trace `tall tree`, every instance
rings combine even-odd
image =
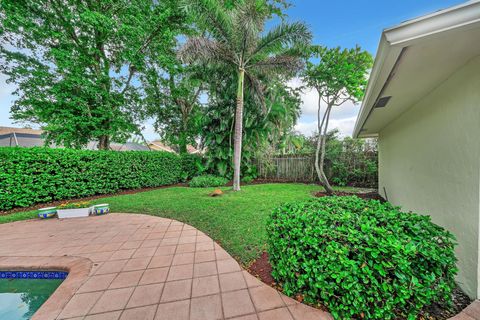
[[[203,68],[196,66],[183,66],[179,63],[166,70],[156,67],[151,68],[149,72],[141,79],[147,96],[144,101],[146,106],[148,116],[155,119],[154,125],[155,129],[161,136],[165,140],[172,146],[177,146],[179,153],[186,153],[188,144],[194,144],[200,132],[202,116],[200,100],[204,80],[202,72]]]
[[[298,90],[289,88],[279,80],[270,79],[270,81],[262,80],[265,85],[265,108],[259,108],[258,104],[251,95],[249,90],[246,91],[243,118],[244,125],[243,132],[243,142],[241,168],[242,178],[256,178],[256,161],[259,157],[263,157],[270,147],[278,142],[284,134],[292,129],[296,123],[300,112],[301,99]],[[237,79],[216,73],[212,73],[208,83],[209,101],[203,109],[204,118],[201,143],[207,151],[207,169],[230,179],[233,175],[233,167],[232,162],[233,154],[235,115],[235,96],[237,88]]]
[[[328,180],[324,171],[325,150],[329,121],[332,108],[341,106],[348,101],[357,102],[363,98],[365,89],[367,84],[367,72],[371,68],[373,61],[372,57],[368,52],[364,51],[359,47],[352,49],[328,48],[320,46],[312,46],[310,50],[313,61],[307,62],[307,67],[304,74],[304,79],[308,86],[315,88],[319,95],[318,103],[317,122],[318,134],[316,150],[315,166],[319,181],[325,189],[328,194],[332,194],[333,190]],[[326,109],[322,116],[321,107],[322,100],[326,105]]]
[[[264,105],[263,87],[259,78],[266,75],[275,76],[283,75],[292,76],[302,68],[302,62],[300,55],[300,48],[310,43],[311,35],[307,27],[301,23],[288,24],[284,23],[274,28],[267,33],[263,33],[266,20],[271,13],[269,5],[264,1],[246,0],[235,3],[232,9],[226,9],[221,1],[211,0],[188,0],[183,3],[187,12],[195,12],[199,23],[209,31],[205,36],[190,37],[181,50],[181,56],[185,62],[201,61],[222,66],[224,71],[236,74],[237,80],[234,141],[234,155],[233,159],[234,167],[233,188],[236,192],[240,190],[240,178],[245,87],[246,79],[249,86],[249,93],[256,98],[259,104]]]
[[[173,60],[171,48],[176,44],[175,38],[184,20],[175,0],[87,0],[83,1],[67,0],[1,0],[0,5],[0,51],[1,71],[9,77],[8,81],[16,83],[18,87],[16,93],[19,97],[11,108],[14,120],[39,123],[47,133],[47,140],[70,147],[82,147],[92,140],[97,140],[99,149],[108,149],[111,140],[124,141],[133,133],[139,133],[139,127],[142,91],[139,86],[138,75],[146,71],[146,56],[167,65]]]

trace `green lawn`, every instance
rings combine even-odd
[[[215,188],[197,188],[175,187],[133,194],[110,197],[97,200],[93,203],[109,203],[113,212],[136,213],[142,213],[175,219],[189,224],[206,233],[242,263],[247,264],[257,257],[266,248],[266,234],[265,227],[268,216],[272,209],[282,203],[297,200],[304,200],[312,197],[312,192],[322,189],[317,185],[294,184],[266,184],[264,185],[255,185],[243,186],[241,192],[231,192],[229,188],[221,188],[225,192],[224,196],[212,198],[207,195]],[[35,217],[35,211],[15,213],[5,216],[0,216],[0,223],[29,219]]]

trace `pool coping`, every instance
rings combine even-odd
[[[32,271],[30,270],[41,271],[51,270],[58,271],[65,271],[69,273],[66,278],[47,300],[35,313],[31,320],[49,320],[57,318],[68,302],[83,283],[88,279],[93,263],[90,259],[73,256],[51,257],[14,256],[0,257],[0,270],[17,271]]]

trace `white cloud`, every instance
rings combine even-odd
[[[303,122],[301,118],[296,125],[295,128],[295,130],[307,136],[310,136],[317,131],[317,124],[315,121]]]
[[[354,127],[356,120],[356,115],[355,117],[340,119],[330,119],[329,127],[329,131],[333,129],[337,128],[342,136],[351,136],[353,132]],[[317,124],[316,120],[305,120],[300,118],[296,126],[295,125],[295,130],[307,136],[311,136],[313,134],[317,132]]]
[[[298,131],[306,135],[310,135],[316,132],[317,126],[318,94],[315,89],[305,88],[301,95],[302,102],[301,107],[302,114],[295,128]],[[360,106],[360,104],[355,104],[351,102],[347,102],[339,107],[335,107],[332,111],[329,124],[329,130],[336,128],[339,130],[341,135],[347,136],[352,134],[354,125],[357,117]],[[291,80],[288,84],[290,87],[297,88],[303,86],[302,79],[296,78]],[[321,107],[323,112],[327,106],[322,102]]]

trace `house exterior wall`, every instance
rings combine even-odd
[[[457,282],[471,298],[480,298],[479,222],[480,208],[480,67],[480,57],[476,57],[452,75],[446,81],[388,125],[379,134],[379,192],[394,204],[401,206],[404,210],[432,216],[433,221],[449,230],[456,236],[458,243],[456,252],[459,270]]]

